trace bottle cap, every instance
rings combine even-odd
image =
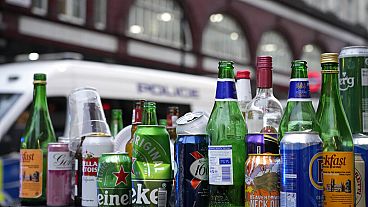
[[[257,69],[272,69],[272,57],[270,56],[258,56],[257,59]]]
[[[272,57],[270,56],[258,56],[257,59],[257,69],[256,73],[257,79],[257,87],[260,88],[272,88]]]
[[[240,70],[242,71],[237,71],[236,75],[236,79],[250,79],[250,71],[248,70]]]
[[[324,63],[338,63],[338,54],[336,53],[324,53],[322,54],[321,55],[321,59],[320,57],[321,64]]]

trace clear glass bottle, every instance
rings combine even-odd
[[[209,171],[210,195],[210,206],[244,206],[244,177],[245,161],[247,157],[246,153],[245,136],[247,131],[244,119],[238,105],[237,101],[234,77],[234,73],[233,62],[229,61],[219,61],[219,70],[216,93],[216,100],[209,119],[207,127],[207,132],[209,136],[209,145],[208,149],[209,159]],[[220,159],[227,160],[227,162],[220,166],[217,161]]]
[[[278,131],[283,112],[282,106],[278,99],[275,98],[273,94],[272,83],[272,56],[257,56],[257,91],[256,95],[252,100],[247,106],[246,113],[246,120],[248,131],[248,133],[258,133],[262,132],[267,133],[277,133]]]
[[[246,109],[247,105],[252,99],[251,88],[250,75],[250,71],[248,70],[241,70],[236,72],[236,88],[238,101],[240,109],[245,119],[245,117]]]
[[[307,62],[302,60],[296,60],[292,62],[292,66],[291,77],[290,81],[288,101],[286,106],[285,111],[281,120],[279,130],[280,135],[279,140],[283,137],[286,132],[296,131],[301,132],[308,132],[312,131],[320,133],[320,129],[312,103],[309,87],[309,83],[307,67]]]
[[[20,200],[22,205],[46,205],[46,196],[47,152],[48,143],[56,142],[56,138],[48,109],[46,93],[46,74],[39,74],[34,74],[34,85],[33,104],[30,113],[30,117],[27,122],[25,133],[21,138],[21,147],[20,152],[21,156],[20,165]]]

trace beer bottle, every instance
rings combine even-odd
[[[352,134],[341,101],[339,89],[338,64],[338,55],[335,53],[325,53],[321,55],[322,77],[322,83],[321,94],[317,111],[317,120],[319,121],[321,129],[321,137],[323,141],[323,161],[322,165],[323,173],[324,203],[324,207],[349,207],[354,206],[354,192],[355,188],[354,175],[354,159]]]
[[[167,125],[166,123],[166,128],[170,136],[170,139],[172,143],[175,143],[177,135],[176,132],[176,121],[179,116],[179,107],[175,106],[170,106],[172,107],[168,107],[168,109],[166,119]]]
[[[136,100],[135,103],[133,110],[132,116],[132,120],[131,135],[130,139],[126,145],[126,151],[128,154],[131,159],[132,157],[132,150],[133,146],[134,134],[137,129],[138,125],[140,125],[142,121],[142,113],[144,105],[145,100]]]
[[[20,152],[21,156],[20,165],[20,200],[23,205],[42,205],[46,204],[46,192],[47,158],[47,151],[48,143],[52,142],[56,142],[56,138],[48,110],[46,94],[46,74],[36,73],[38,74],[34,74],[34,85],[33,104],[30,113],[30,117],[27,122],[25,133],[21,138],[21,147]]]
[[[113,137],[115,137],[123,128],[122,111],[121,109],[113,109],[112,112],[111,120],[110,125],[110,130]]]
[[[313,107],[311,98],[310,94],[307,67],[307,62],[302,60],[296,60],[292,62],[292,67],[291,76],[289,88],[289,92],[288,99],[285,111],[281,120],[279,130],[280,133],[279,142],[283,136],[284,136],[285,132],[298,131],[308,132],[312,131],[320,133],[320,128],[316,118],[315,111]]]
[[[142,125],[158,125],[158,123],[156,113],[156,103],[154,102],[145,102],[144,104],[142,120]]]
[[[235,86],[233,62],[229,61],[220,61],[215,103],[211,113],[207,127],[207,132],[209,136],[209,144],[208,148],[209,166],[210,202],[210,206],[244,206],[244,168],[246,157],[245,135],[247,131],[244,119],[238,105]]]

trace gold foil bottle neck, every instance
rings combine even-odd
[[[324,53],[322,54],[321,55],[321,59],[320,57],[321,64],[326,63],[338,63],[338,54],[336,53]]]

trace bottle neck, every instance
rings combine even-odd
[[[302,65],[295,66],[295,64],[292,68],[292,71],[289,87],[288,101],[311,101],[310,97],[311,98],[309,85],[308,74],[306,66]]]
[[[47,102],[46,89],[46,84],[40,84],[38,83],[34,85],[33,103],[34,109],[43,109],[48,110]]]
[[[232,67],[223,67],[219,69],[219,73],[218,78],[216,90],[216,101],[237,101],[237,97],[235,83],[234,76],[234,72]]]
[[[291,79],[296,78],[308,78],[308,75],[307,68],[303,66],[294,66],[292,69],[291,75]]]
[[[258,68],[256,74],[257,72],[257,88],[272,88],[272,69],[270,68]]]
[[[158,125],[156,113],[156,108],[152,107],[147,107],[149,108],[144,108],[143,116],[142,120],[142,124],[145,125]]]
[[[338,98],[340,95],[339,90],[338,75],[338,71],[337,67],[338,67],[337,63],[324,63],[326,64],[322,64],[322,85],[321,92],[322,98]]]
[[[257,88],[256,96],[261,97],[268,97],[273,96],[273,89],[271,88]]]
[[[238,101],[243,101],[247,102],[251,101],[252,98],[251,93],[251,88],[250,79],[238,79],[236,85],[238,86],[236,87],[237,91]]]
[[[142,111],[142,107],[140,105],[139,107],[135,107],[133,110],[132,117],[132,125],[138,125],[142,123],[142,115],[143,115]]]

